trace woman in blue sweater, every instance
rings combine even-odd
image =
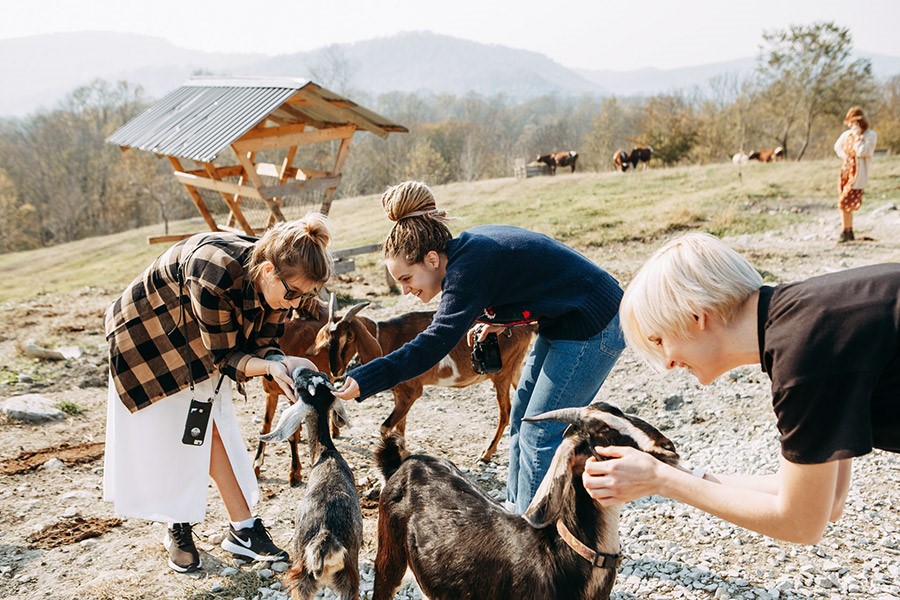
[[[345,384],[337,395],[343,399],[366,398],[419,375],[438,363],[466,334],[470,344],[504,328],[531,322],[538,323],[538,335],[512,401],[510,424],[510,455],[507,499],[519,514],[525,511],[549,467],[553,455],[562,438],[565,424],[556,422],[526,423],[521,419],[553,409],[584,406],[592,401],[625,345],[616,315],[623,292],[614,278],[576,251],[545,235],[510,226],[477,226],[453,238],[446,224],[447,214],[437,209],[432,190],[421,182],[408,181],[387,189],[381,201],[389,219],[395,222],[384,244],[385,265],[404,291],[428,302],[441,291],[441,301],[429,327],[400,349],[350,371]]]

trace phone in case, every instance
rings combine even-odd
[[[211,412],[212,402],[203,402],[192,399],[186,421],[182,439],[183,444],[199,446],[203,444]]]

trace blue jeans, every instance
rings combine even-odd
[[[548,470],[567,424],[559,421],[522,422],[523,418],[558,409],[585,406],[593,400],[624,348],[624,339],[617,315],[601,333],[585,341],[561,340],[549,340],[539,335],[527,360],[511,406],[510,429],[510,454],[507,491],[507,500],[515,504],[516,514],[524,513]]]

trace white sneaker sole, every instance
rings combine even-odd
[[[198,559],[198,564],[195,566],[183,567],[176,564],[169,558],[167,558],[167,565],[173,570],[180,573],[187,573],[199,570],[202,566],[202,559]],[[163,540],[163,544],[166,551],[168,552],[169,546],[172,541],[166,533]]]
[[[222,548],[234,555],[249,558],[253,560],[268,562],[286,561],[288,559],[284,556],[262,555],[256,553],[251,549],[232,542],[227,537],[221,544]]]

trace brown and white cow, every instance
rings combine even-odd
[[[779,146],[773,149],[760,150],[751,152],[748,157],[749,160],[756,160],[767,163],[769,162],[781,160],[784,158],[784,151],[783,147]]]
[[[617,149],[613,156],[613,163],[616,170],[622,172],[627,171],[630,165],[629,156],[626,152],[621,149]]]
[[[550,167],[551,175],[555,174],[557,167],[565,167],[570,166],[573,173],[575,172],[578,155],[577,151],[565,151],[567,152],[562,152],[540,155],[536,159],[535,161],[546,164]]]

